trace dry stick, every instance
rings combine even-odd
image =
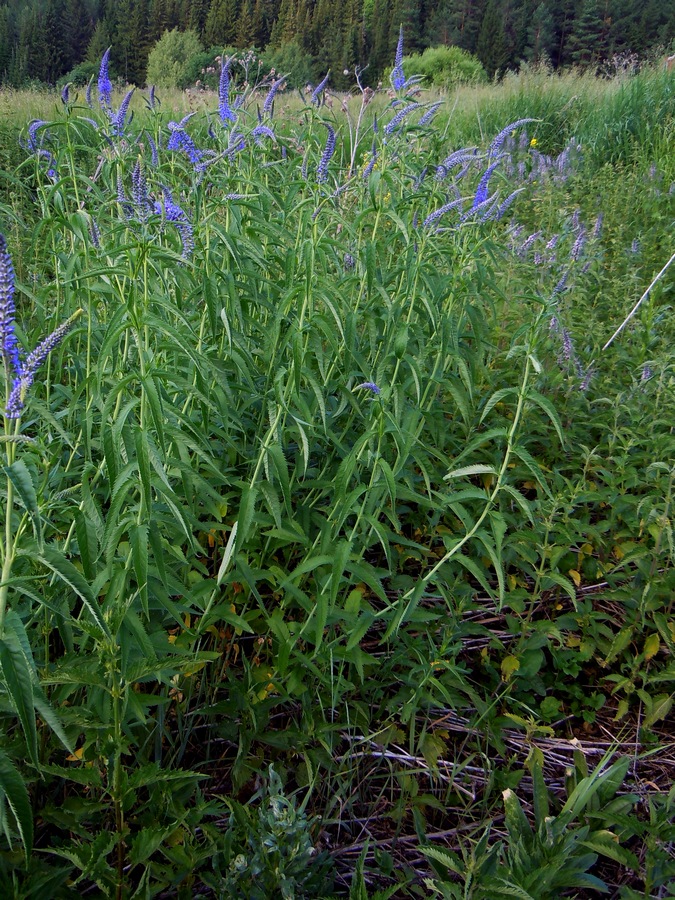
[[[602,349],[604,352],[612,342],[619,334],[635,314],[642,303],[646,298],[651,290],[666,271],[675,258],[675,252],[673,254],[667,263],[653,280],[640,299],[619,327],[607,342]]]

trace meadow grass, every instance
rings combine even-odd
[[[0,755],[3,890],[16,897],[68,897],[74,890],[114,897],[580,896],[610,887],[621,897],[651,897],[675,878],[671,753],[674,562],[672,511],[674,481],[672,272],[664,273],[631,323],[605,351],[605,343],[670,256],[675,186],[673,76],[650,70],[613,80],[530,71],[449,96],[427,124],[434,96],[327,97],[326,106],[279,93],[272,110],[265,87],[245,95],[167,95],[151,109],[138,91],[124,116],[124,92],[75,96],[2,94],[0,324],[6,377],[0,655],[3,727]]]

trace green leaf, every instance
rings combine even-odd
[[[71,562],[64,556],[62,552],[52,545],[46,545],[41,552],[29,554],[32,558],[41,563],[51,570],[80,597],[100,630],[105,636],[110,637],[110,632],[101,615],[101,611],[89,585]]]
[[[497,470],[492,466],[481,464],[475,464],[473,465],[465,466],[451,471],[444,476],[445,481],[455,478],[480,474],[486,474],[497,475]]]
[[[11,701],[16,709],[24,734],[30,758],[34,766],[38,766],[37,732],[34,709],[33,686],[33,675],[25,657],[22,649],[15,635],[5,629],[5,633],[0,639],[0,665],[2,669],[2,675]]]
[[[3,467],[6,474],[20,498],[31,519],[38,547],[42,545],[42,527],[36,492],[30,471],[23,460],[19,459],[10,466]]]
[[[6,799],[12,813],[14,823],[24,849],[27,863],[33,848],[33,818],[28,793],[24,782],[16,768],[5,752],[0,750],[0,794]]]

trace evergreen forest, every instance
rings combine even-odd
[[[0,83],[18,87],[34,83],[57,84],[83,63],[97,64],[107,47],[112,46],[111,69],[118,78],[137,85],[145,84],[149,52],[167,30],[193,31],[205,48],[253,48],[270,51],[290,50],[283,59],[309,61],[314,78],[331,68],[334,87],[346,87],[348,74],[359,66],[364,83],[376,85],[390,63],[402,23],[407,53],[414,53],[438,45],[454,45],[478,57],[490,78],[517,67],[523,61],[548,61],[555,69],[572,65],[596,68],[636,55],[641,58],[657,48],[668,49],[675,36],[675,5],[656,0],[31,0],[0,3]]]

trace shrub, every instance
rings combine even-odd
[[[414,54],[403,58],[403,66],[406,77],[421,75],[426,86],[432,86],[446,90],[451,89],[460,84],[485,82],[487,78],[485,71],[478,59],[466,51],[454,46],[440,46],[426,49],[422,54]]]
[[[203,49],[197,34],[192,31],[181,32],[176,29],[165,32],[150,53],[148,61],[147,78],[148,83],[163,87],[170,87],[175,88],[184,86],[189,65],[192,58],[201,53]]]

